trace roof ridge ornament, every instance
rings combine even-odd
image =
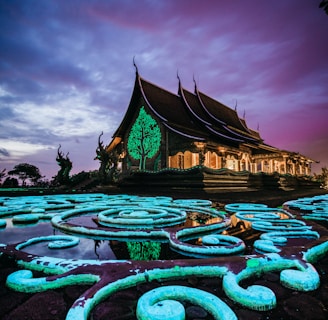
[[[136,66],[135,60],[135,56],[133,56],[133,64],[136,70],[136,73],[139,74],[137,64]]]
[[[177,79],[179,80],[179,84],[181,84],[181,80],[179,75],[179,71],[177,68]]]
[[[194,89],[195,94],[198,90],[197,85],[197,83],[196,82],[194,73],[193,74],[193,75]]]

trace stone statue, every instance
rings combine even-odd
[[[103,135],[103,132],[102,131],[98,138],[98,146],[96,150],[96,152],[97,156],[93,159],[95,160],[99,160],[100,161],[99,174],[100,180],[103,182],[107,182],[107,177],[109,169],[110,163],[110,156],[108,152],[106,151],[107,147],[107,145],[105,148],[103,142],[100,140],[102,135]]]
[[[103,133],[103,132],[99,135],[98,140],[98,146],[96,150],[96,152],[97,156],[93,159],[95,160],[99,160],[100,162],[99,173],[99,177],[102,183],[111,182],[113,181],[113,178],[115,174],[118,160],[119,156],[117,150],[114,150],[110,152],[107,151],[108,146],[104,147],[104,143],[100,140]]]
[[[55,181],[59,183],[60,184],[68,184],[70,180],[69,175],[70,171],[72,168],[72,163],[69,158],[68,156],[69,152],[65,155],[67,156],[65,158],[63,152],[60,151],[61,145],[59,145],[59,148],[58,148],[56,160],[59,166],[60,166],[60,170],[58,172],[56,178],[55,176]]]

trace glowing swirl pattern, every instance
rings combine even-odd
[[[212,315],[214,319],[231,320],[235,320],[237,318],[233,311],[220,299],[214,295],[198,289],[182,286],[165,286],[150,291],[145,294],[139,299],[137,307],[137,317],[139,320],[150,319],[154,320],[171,319],[185,319],[185,311],[183,305],[175,300],[177,299],[188,302],[192,304],[201,306]]]
[[[324,195],[317,196],[310,198],[303,198],[296,200],[284,202],[284,206],[285,206],[291,209],[300,211],[302,218],[307,220],[322,221],[328,222],[328,194]]]
[[[136,238],[151,239],[157,241],[168,242],[171,249],[184,255],[196,257],[211,257],[223,255],[230,255],[243,252],[245,248],[243,241],[239,239],[225,235],[221,235],[221,244],[203,245],[194,244],[185,242],[188,240],[196,239],[200,236],[221,232],[229,227],[230,223],[230,219],[226,217],[224,213],[210,207],[211,202],[206,200],[189,199],[176,200],[166,197],[131,197],[131,199],[122,201],[122,199],[115,200],[106,205],[103,201],[99,205],[91,206],[84,205],[81,207],[65,211],[63,214],[54,216],[51,221],[52,225],[57,229],[63,232],[91,238],[104,239],[118,238],[127,239],[132,237]],[[189,227],[182,227],[182,224],[186,222],[187,212],[193,212],[204,215],[209,219],[213,218],[217,220],[209,224],[201,224]],[[88,216],[96,218],[99,227],[89,227],[71,222],[75,217]],[[173,226],[178,226],[177,230],[169,229]]]
[[[192,277],[213,279],[214,283],[220,284],[227,297],[242,307],[262,311],[274,309],[277,303],[275,293],[270,289],[261,285],[251,285],[245,288],[240,284],[244,281],[260,277],[268,272],[280,272],[280,281],[283,286],[291,289],[305,292],[318,289],[320,282],[320,276],[312,264],[328,253],[328,234],[298,219],[288,211],[257,204],[231,204],[226,206],[226,211],[239,219],[251,222],[253,229],[261,232],[260,237],[254,243],[254,250],[261,254],[243,255],[245,244],[240,238],[221,233],[229,228],[231,220],[225,213],[212,208],[210,202],[206,200],[191,199],[175,200],[169,197],[143,197],[124,195],[73,195],[7,198],[0,198],[0,220],[17,218],[24,223],[30,219],[25,215],[30,215],[37,221],[51,220],[52,227],[72,235],[53,235],[36,237],[17,244],[0,245],[0,256],[5,255],[16,261],[18,268],[23,269],[9,275],[6,281],[7,287],[13,290],[30,293],[44,291],[74,285],[88,285],[89,289],[74,302],[67,314],[66,320],[90,319],[96,306],[123,289],[134,288],[138,285],[176,280],[188,282]],[[136,241],[134,245],[141,247],[141,241],[168,243],[170,248],[182,254],[204,259],[189,259],[144,261],[122,260],[87,260],[44,257],[25,252],[31,246],[46,242],[49,248],[56,251],[60,249],[78,245],[79,240],[78,236],[94,239],[119,239]],[[185,311],[181,302],[199,306],[211,314],[214,319],[238,319],[232,309],[234,305],[229,306],[216,295],[199,289],[180,285],[162,285],[147,292],[138,300],[135,312],[138,319],[185,319]],[[299,206],[303,218],[321,221],[325,219],[327,196],[313,199],[306,199],[285,203],[285,207],[294,210]],[[205,222],[194,222],[184,225],[190,214],[200,215]],[[296,245],[291,245],[288,240],[295,238],[305,238],[306,242]],[[32,271],[42,272],[49,276],[34,278]],[[96,226],[84,225],[78,221],[95,221]],[[290,247],[295,248],[290,254]]]
[[[282,271],[280,275],[280,280],[283,285],[289,288],[302,291],[314,290],[318,288],[320,281],[318,274],[311,264],[307,264],[305,267],[296,260],[282,258],[278,255],[274,254],[268,254],[266,258],[253,259],[249,260],[246,268],[237,274],[229,271],[223,278],[223,288],[228,297],[236,301],[242,305],[254,310],[258,310],[263,311],[273,309],[276,305],[276,298],[274,292],[270,289],[262,286],[254,285],[245,289],[238,284],[245,279],[272,271]],[[300,270],[290,270],[290,268],[296,268]]]
[[[264,232],[260,237],[260,239],[254,242],[254,249],[260,253],[277,253],[282,250],[277,246],[285,246],[289,238],[303,238],[318,239],[319,235],[316,231],[311,231],[311,227],[304,222],[293,218],[291,214],[285,210],[276,208],[260,207],[262,206],[251,204],[248,205],[244,203],[243,204],[227,205],[229,210],[240,210],[235,213],[235,216],[239,219],[252,222],[252,229]]]
[[[171,239],[171,242],[170,242],[172,249],[178,252],[195,257],[202,258],[207,258],[216,256],[231,255],[243,253],[245,246],[244,242],[239,238],[227,235],[222,235],[214,234],[202,237],[202,246],[192,245],[187,245],[183,242],[176,239]]]
[[[49,248],[54,249],[61,249],[70,247],[78,245],[79,241],[79,238],[70,236],[62,236],[56,235],[58,236],[50,236],[33,238],[19,244],[16,247],[17,250],[20,250],[36,243],[45,242],[46,242],[50,241],[48,245]]]
[[[98,218],[99,224],[109,227],[120,228],[154,228],[165,227],[174,225],[186,222],[186,212],[182,210],[171,208],[164,209],[159,207],[152,207],[142,206],[142,209],[140,206],[129,206],[123,209],[120,207],[103,211],[98,214]]]

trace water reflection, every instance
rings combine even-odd
[[[110,246],[109,241],[101,241],[83,238],[80,238],[80,242],[78,246],[59,250],[49,249],[47,243],[43,242],[34,244],[25,248],[26,252],[42,256],[46,256],[71,259],[97,259],[101,260],[112,259],[116,259],[116,257]],[[35,237],[54,235],[64,235],[61,232],[53,228],[50,223],[42,222],[33,225],[19,224],[13,224],[11,219],[7,219],[7,227],[4,229],[0,229],[0,243],[7,244],[22,242]]]
[[[112,260],[121,259],[144,260],[169,259],[177,258],[186,258],[170,249],[167,243],[138,238],[138,241],[131,239],[117,239],[113,238],[109,240],[99,239],[91,239],[80,235],[80,244],[74,247],[57,250],[49,249],[47,243],[44,242],[36,243],[27,247],[25,251],[36,255],[70,259],[81,259]],[[31,224],[15,224],[10,217],[6,219],[7,224],[6,228],[0,230],[0,243],[9,244],[22,242],[32,238],[53,235],[64,235],[64,233],[58,230],[51,225],[50,221],[41,220],[37,223]],[[223,220],[221,217],[214,217],[208,214],[196,212],[188,212],[186,221],[178,226],[181,228],[187,228],[219,223]],[[73,217],[69,220],[76,225],[85,226],[93,228],[97,227],[97,215],[91,213],[86,215]],[[188,241],[193,244],[199,242],[196,237]]]

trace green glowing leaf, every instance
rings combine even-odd
[[[161,139],[161,132],[156,120],[149,115],[142,105],[138,116],[130,131],[127,144],[127,149],[129,154],[132,158],[136,160],[140,160],[138,168],[142,170],[146,168],[146,159],[151,158],[156,155],[160,147]]]

